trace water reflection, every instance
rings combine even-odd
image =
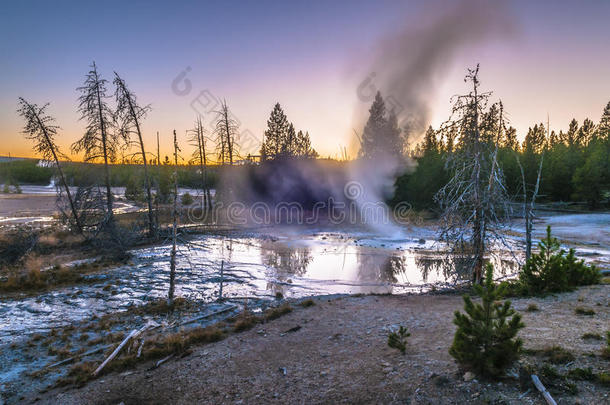
[[[404,279],[407,271],[407,265],[406,258],[402,256],[387,255],[379,254],[368,254],[365,252],[357,252],[358,262],[358,281],[368,282],[389,283],[391,284],[398,283],[400,279]]]
[[[282,277],[284,272],[288,275],[304,276],[307,272],[309,266],[312,260],[311,253],[311,249],[307,247],[293,247],[278,245],[271,242],[263,242],[260,247],[262,263],[267,266],[274,268],[278,270],[278,277]]]
[[[201,236],[191,248],[180,246],[176,282],[177,295],[205,302],[217,300],[220,282],[223,281],[223,297],[230,300],[248,298],[269,299],[280,293],[285,297],[300,297],[319,294],[364,293],[399,293],[422,290],[435,283],[454,283],[468,279],[469,274],[462,258],[445,258],[442,252],[419,249],[420,243],[405,240],[393,242],[385,240],[376,244],[374,238],[365,239],[351,235],[310,235],[300,234],[281,238]],[[133,305],[140,305],[148,299],[163,297],[167,294],[170,246],[155,246],[133,250],[133,264],[92,275],[92,282],[43,293],[34,297],[0,300],[0,340],[17,335],[24,330],[36,331],[101,314],[125,309]],[[496,277],[517,270],[512,261],[504,259],[495,262]],[[222,279],[220,273],[222,261],[224,270]]]

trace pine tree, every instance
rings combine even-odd
[[[377,92],[375,99],[369,111],[369,117],[363,131],[359,156],[366,159],[373,159],[378,158],[385,159],[389,157],[402,158],[405,147],[405,142],[402,131],[398,124],[398,120],[394,110],[388,112],[380,92]]]
[[[389,113],[389,114],[383,138],[381,147],[385,156],[392,156],[398,159],[401,159],[403,155],[404,143],[402,136],[402,131],[399,126],[397,117],[393,109]]]
[[[299,157],[311,158],[315,158],[319,155],[312,147],[310,137],[308,132],[303,133],[300,129],[296,137],[297,138],[296,143],[296,151],[295,155]]]
[[[582,125],[577,132],[576,139],[576,143],[580,146],[584,146],[588,145],[591,140],[593,139],[595,131],[595,124],[589,118],[585,118]]]
[[[577,139],[578,127],[579,129],[578,122],[574,119],[573,118],[569,124],[568,132],[566,133],[560,133],[560,137],[563,143],[564,142],[567,146],[571,147],[577,144]]]
[[[597,127],[597,138],[604,140],[610,140],[610,103],[609,101],[604,110],[602,116],[599,123]]]
[[[544,150],[546,142],[546,131],[544,126],[541,122],[540,124],[536,124],[533,128],[529,128],[523,144],[523,149],[525,153],[530,153],[539,154]]]
[[[387,127],[386,109],[385,104],[380,92],[377,93],[371,107],[369,110],[369,118],[364,128],[359,155],[364,158],[373,158],[380,155],[381,152],[379,146],[378,137],[382,136]]]
[[[600,277],[599,270],[594,266],[589,266],[575,258],[574,250],[570,249],[567,255],[565,251],[561,249],[559,241],[551,235],[551,227],[547,226],[547,236],[539,242],[539,252],[531,256],[524,266],[519,276],[519,281],[525,293],[533,295],[569,291],[576,286],[594,284],[598,282]]]
[[[436,131],[431,127],[433,126],[429,126],[424,136],[423,151],[425,152],[423,153],[432,151],[437,152],[439,149],[438,141],[436,135]]]
[[[264,141],[261,150],[261,154],[262,160],[271,159],[278,157],[282,151],[283,145],[285,144],[289,125],[287,118],[280,104],[276,103],[267,122],[268,128],[264,134]]]
[[[281,155],[284,157],[291,157],[296,155],[296,148],[297,136],[296,131],[293,124],[290,123],[286,132],[285,138],[281,146]]]
[[[501,143],[502,146],[508,148],[512,150],[517,151],[519,150],[518,140],[517,139],[517,133],[515,128],[511,126],[511,127],[507,128],[504,135],[504,138]]]
[[[521,339],[515,338],[518,332],[524,325],[521,321],[521,316],[512,309],[510,301],[497,302],[502,296],[505,286],[493,284],[493,267],[488,263],[485,278],[485,285],[474,285],[476,293],[481,297],[482,303],[474,303],[468,295],[463,296],[465,314],[455,311],[454,324],[458,327],[449,353],[464,367],[471,370],[484,377],[497,377],[518,358],[522,343]]]

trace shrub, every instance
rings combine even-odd
[[[537,305],[533,303],[532,303],[530,304],[529,304],[526,310],[528,312],[532,312],[539,311],[539,309]]]
[[[594,265],[589,266],[581,260],[577,260],[573,248],[566,255],[564,250],[560,248],[559,241],[551,235],[551,227],[547,226],[547,235],[539,244],[539,252],[531,256],[524,266],[519,276],[519,281],[524,293],[536,295],[540,294],[570,291],[575,286],[595,284],[600,281],[601,275],[599,271]]]
[[[194,200],[190,193],[186,192],[181,197],[181,204],[187,206],[193,204]]]
[[[129,178],[125,187],[124,195],[126,199],[131,201],[140,202],[145,201],[146,196],[144,188],[140,179],[133,175],[129,177]]]
[[[401,325],[397,331],[391,332],[388,336],[388,346],[396,349],[400,350],[403,355],[406,351],[407,339],[411,334],[407,332],[407,329]]]
[[[525,326],[521,321],[521,316],[511,309],[511,301],[495,302],[501,298],[504,289],[504,285],[496,286],[493,282],[493,267],[488,263],[485,279],[485,285],[474,285],[475,292],[482,298],[482,304],[474,303],[468,295],[463,296],[465,315],[456,310],[454,322],[458,327],[449,353],[464,367],[472,370],[481,375],[495,377],[501,375],[505,369],[518,358],[522,344],[521,339],[515,339],[516,333]]]

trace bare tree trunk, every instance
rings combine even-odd
[[[105,182],[107,198],[107,207],[108,223],[111,224],[111,230],[115,229],[114,228],[113,201],[113,197],[110,184],[110,176],[108,162],[107,137],[106,131],[105,122],[102,110],[102,105],[99,84],[96,89],[97,97],[97,103],[99,110],[100,127],[101,131],[104,160],[105,174]]]
[[[207,160],[205,146],[205,140],[203,132],[203,127],[200,118],[198,118],[197,127],[197,134],[200,162],[200,168],[202,175],[202,182],[204,197],[204,207],[211,209],[212,205],[210,192],[207,180]]]
[[[533,214],[535,207],[535,201],[538,195],[542,169],[543,165],[543,159],[544,155],[541,156],[540,164],[538,169],[536,185],[531,198],[528,203],[527,192],[527,185],[525,180],[524,169],[517,154],[516,158],[521,172],[523,191],[523,208],[525,225],[526,241],[526,252],[525,256],[526,262],[531,257],[532,247],[533,216]]]
[[[229,123],[229,119],[228,115],[229,113],[228,108],[225,101],[223,105],[223,117],[225,129],[226,142],[227,146],[227,150],[229,157],[229,164],[232,165],[233,163],[233,147],[231,137],[231,133]]]
[[[473,236],[475,260],[473,275],[473,283],[481,283],[482,279],[483,259],[485,247],[484,244],[484,225],[483,210],[480,192],[481,182],[480,178],[481,174],[481,164],[482,156],[480,145],[480,136],[478,120],[479,120],[479,110],[478,87],[474,84],[474,120],[473,127],[475,132],[474,135],[475,158],[477,162],[475,173],[474,185],[475,195],[475,207],[474,232]]]
[[[156,229],[156,236],[158,239],[159,235],[160,224],[159,219],[159,206],[160,190],[159,185],[161,178],[160,154],[159,139],[159,133],[157,130],[157,173],[158,177],[157,182],[157,193],[155,201]]]
[[[148,218],[149,236],[153,236],[155,232],[152,204],[152,198],[150,182],[148,173],[147,162],[146,154],[140,127],[139,121],[135,112],[131,98],[132,97],[126,96],[129,104],[130,111],[135,124],[142,156],[143,162],[145,180],[145,184],[147,195],[148,214]],[[125,90],[126,94],[130,93]]]
[[[178,148],[177,143],[176,130],[173,131],[174,141],[174,193],[173,210],[172,214],[173,218],[172,239],[172,248],[170,258],[170,278],[169,285],[168,302],[170,306],[173,305],[175,286],[176,255],[177,224],[177,201],[178,197],[177,184]]]

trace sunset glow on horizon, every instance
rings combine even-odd
[[[50,101],[49,111],[61,128],[57,139],[62,151],[76,161],[81,156],[69,154],[71,144],[81,136],[85,128],[77,112],[77,90],[94,60],[107,81],[110,95],[113,91],[113,71],[119,72],[142,104],[151,104],[152,110],[143,124],[147,153],[156,150],[156,133],[160,132],[162,156],[170,154],[171,132],[176,129],[185,157],[191,156],[185,133],[201,112],[206,122],[212,121],[215,100],[225,100],[245,135],[243,155],[257,154],[272,106],[278,101],[297,130],[309,131],[314,148],[324,157],[340,158],[343,146],[349,148],[349,156],[356,157],[353,139],[354,130],[359,132],[370,102],[359,97],[358,88],[372,72],[370,56],[384,38],[414,23],[425,12],[423,2],[291,2],[290,6],[279,2],[267,2],[235,3],[233,8],[221,2],[190,2],[172,6],[171,12],[160,2],[106,3],[84,5],[79,2],[3,4],[1,23],[3,59],[0,63],[0,155],[34,157],[32,146],[21,133],[23,123],[16,113],[18,96],[40,105]],[[598,120],[610,96],[610,82],[607,70],[610,65],[609,3],[600,1],[536,3],[517,1],[506,3],[502,12],[511,23],[512,32],[478,40],[457,50],[428,93],[431,125],[437,126],[450,116],[450,96],[467,91],[463,79],[466,70],[480,62],[482,89],[494,91],[494,99],[501,99],[520,140],[529,127],[549,119],[551,130],[566,129],[571,118]],[[384,78],[375,75],[371,85]],[[442,9],[446,5],[438,3],[431,7]]]

